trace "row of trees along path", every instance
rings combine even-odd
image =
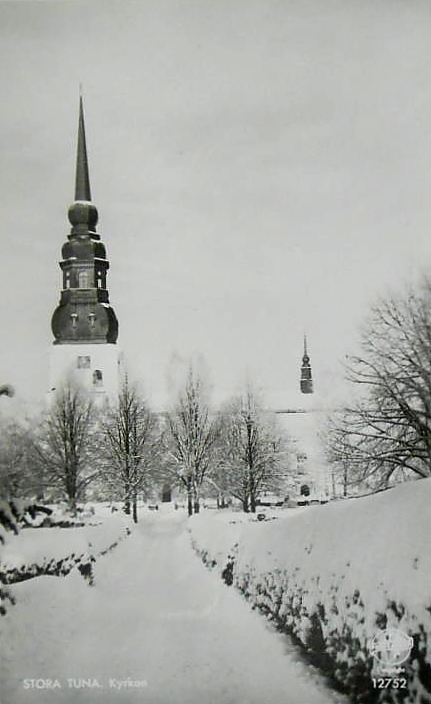
[[[6,497],[27,496],[51,500],[66,499],[72,512],[76,511],[77,504],[89,495],[123,501],[125,511],[137,522],[138,497],[151,498],[164,484],[181,487],[187,497],[188,513],[198,512],[202,493],[216,495],[222,502],[233,496],[240,500],[245,511],[256,511],[256,498],[262,490],[276,491],[283,486],[288,467],[288,441],[276,424],[275,415],[264,411],[251,388],[218,411],[211,410],[203,380],[191,369],[172,409],[156,414],[150,408],[136,384],[124,377],[116,404],[96,409],[84,390],[69,382],[59,390],[49,411],[31,424],[23,425],[12,423],[3,429],[0,445],[0,484]]]

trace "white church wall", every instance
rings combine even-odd
[[[289,436],[292,444],[292,450],[296,455],[296,471],[292,487],[293,491],[298,491],[303,483],[310,487],[312,493],[321,498],[329,495],[330,491],[329,471],[322,442],[319,436],[326,415],[324,411],[318,410],[296,411],[292,407],[289,412],[283,412],[277,414],[281,426]]]
[[[50,359],[49,398],[64,384],[67,379],[71,379],[94,395],[95,400],[113,400],[118,396],[119,386],[119,351],[116,345],[104,344],[79,344],[67,345],[52,345],[49,354]]]

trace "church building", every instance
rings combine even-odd
[[[75,198],[68,212],[71,230],[62,248],[60,266],[62,274],[62,286],[59,303],[53,314],[51,324],[54,340],[50,352],[50,366],[49,401],[54,398],[57,391],[70,380],[89,392],[96,403],[118,399],[120,379],[119,357],[117,344],[118,332],[118,321],[109,301],[107,278],[109,266],[105,247],[97,231],[98,211],[92,201],[91,194],[82,96],[80,97],[76,165]],[[276,410],[281,424],[291,439],[294,461],[292,480],[289,493],[299,495],[302,486],[306,484],[311,493],[320,496],[328,495],[328,472],[319,436],[325,411],[313,385],[312,369],[305,335],[304,348],[297,392],[283,394],[283,405]],[[163,500],[171,499],[170,486],[163,489]]]
[[[51,324],[54,340],[50,353],[50,388],[50,399],[62,385],[69,380],[83,387],[93,395],[96,402],[118,396],[119,380],[119,361],[117,344],[118,330],[118,321],[109,301],[107,278],[109,263],[106,257],[106,250],[96,229],[98,214],[96,206],[92,203],[90,185],[82,98],[80,96],[75,189],[75,199],[67,212],[72,227],[61,253],[62,288],[59,303],[53,314]]]

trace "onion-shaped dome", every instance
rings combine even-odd
[[[82,201],[76,200],[70,207],[68,213],[68,217],[74,231],[82,230],[88,232],[95,232],[98,219],[98,212],[96,207],[91,201]]]

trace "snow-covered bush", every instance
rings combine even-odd
[[[43,506],[40,506],[29,500],[13,499],[8,501],[0,500],[0,543],[4,544],[7,533],[10,532],[17,534],[20,526],[30,524],[42,515],[50,515],[52,510]]]
[[[49,527],[37,526],[37,530],[23,530],[18,536],[18,518],[21,514],[18,509],[7,506],[2,509],[6,518],[5,522],[15,534],[1,547],[0,580],[0,594],[1,598],[0,615],[5,614],[5,601],[14,602],[6,586],[43,575],[64,576],[76,567],[91,586],[93,582],[93,566],[97,559],[116,547],[130,532],[126,522],[122,517],[116,518],[111,517],[98,524],[80,524],[76,522],[72,530],[61,530],[62,521],[54,520],[53,524],[58,527]]]
[[[43,514],[50,514],[52,510],[41,507],[28,500],[18,500],[0,501],[0,615],[6,614],[6,602],[14,604],[14,599],[5,585],[8,583],[4,576],[1,566],[3,547],[5,545],[8,532],[17,535],[21,526],[35,520],[38,515]]]
[[[96,558],[87,551],[77,555],[74,553],[58,560],[54,558],[45,558],[41,561],[37,563],[32,562],[23,564],[18,567],[11,567],[3,566],[0,573],[1,578],[4,584],[12,584],[43,575],[58,576],[66,576],[74,567],[78,567],[79,571],[84,575],[91,574],[91,566]]]
[[[426,479],[403,485],[379,495],[288,512],[285,517],[273,522],[228,524],[225,517],[213,513],[192,519],[191,530],[194,546],[209,567],[217,567],[226,583],[232,584],[249,600],[250,604],[271,619],[279,630],[292,636],[305,650],[309,658],[334,680],[335,684],[348,693],[354,702],[431,702],[431,656],[428,642],[431,634],[431,596],[428,587],[431,570],[431,552],[429,541],[431,518],[429,507],[431,496],[431,480]],[[370,640],[386,628],[397,628],[413,638],[413,648],[400,676],[407,679],[407,689],[373,689],[372,677],[381,677],[378,663],[370,651]]]

